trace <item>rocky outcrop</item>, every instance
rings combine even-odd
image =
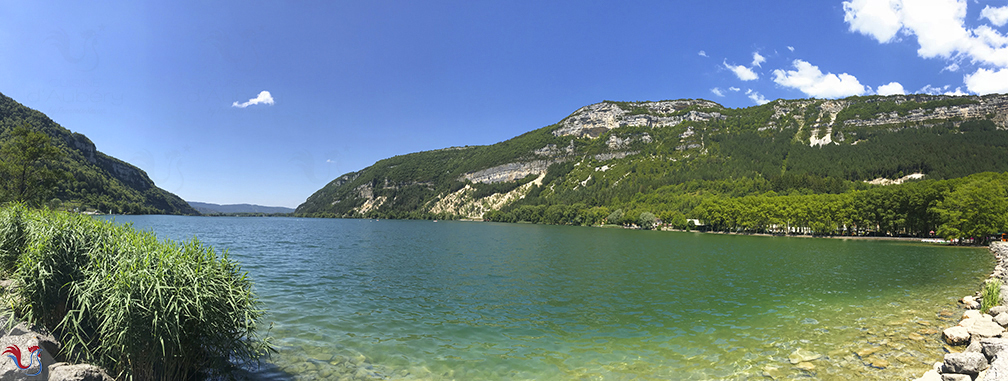
[[[876,119],[862,120],[858,119],[848,120],[843,123],[848,126],[875,126],[936,120],[947,120],[955,118],[968,119],[983,118],[989,114],[995,114],[994,122],[1000,129],[1008,128],[1005,123],[1008,116],[1008,95],[993,95],[978,98],[978,102],[973,104],[939,107],[931,109],[920,108],[909,111],[905,116],[897,113],[880,114]],[[898,104],[908,101],[908,96],[899,96],[895,100]],[[939,100],[944,97],[936,97],[935,100]]]
[[[536,161],[512,163],[497,166],[478,171],[465,174],[459,181],[481,182],[489,184],[507,181],[513,181],[521,179],[531,174],[539,175],[545,173],[552,161],[544,160],[536,160]]]
[[[76,150],[81,154],[86,161],[102,169],[126,185],[141,192],[154,187],[154,183],[145,172],[136,167],[117,159],[97,151],[93,142],[83,134],[77,133],[67,134],[66,141],[67,146]]]
[[[512,202],[525,197],[531,189],[532,186],[541,185],[546,173],[542,173],[534,180],[505,193],[495,193],[479,199],[474,196],[475,190],[472,186],[468,184],[458,191],[444,195],[438,198],[430,209],[429,213],[446,213],[460,216],[471,219],[481,219],[485,213],[491,210],[498,210]]]
[[[676,100],[674,101],[646,102],[603,102],[582,107],[559,123],[560,127],[553,131],[554,136],[569,136],[596,138],[608,131],[623,126],[647,126],[651,127],[674,126],[685,121],[705,121],[725,118],[721,113],[714,111],[684,110],[691,107],[703,109],[718,109],[723,108],[719,104],[704,100]]]
[[[87,364],[71,364],[64,362],[58,362],[53,356],[60,353],[61,345],[52,335],[32,328],[21,322],[8,329],[16,320],[10,308],[1,308],[0,313],[0,348],[4,348],[6,356],[0,357],[0,380],[9,380],[38,379],[56,381],[113,381],[111,377],[99,367]],[[11,292],[13,285],[10,280],[2,280],[0,284],[0,292],[4,293]],[[14,358],[21,360],[17,364]],[[27,368],[20,368],[19,364]]]

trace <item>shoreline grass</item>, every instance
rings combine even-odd
[[[91,363],[103,367],[117,379],[166,380],[225,377],[235,369],[234,363],[254,362],[271,351],[268,338],[261,338],[256,324],[265,312],[252,289],[252,281],[236,262],[229,259],[226,251],[218,255],[214,248],[203,245],[196,239],[180,243],[159,239],[151,232],[71,213],[32,209],[16,204],[0,208],[0,271],[20,286],[4,303],[13,307],[18,316],[32,324],[38,324],[53,333],[63,344],[60,355],[70,361]]]

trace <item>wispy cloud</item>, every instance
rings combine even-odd
[[[707,53],[703,50],[700,50],[698,53],[698,55],[704,57],[708,57]]]
[[[274,100],[269,91],[261,91],[256,97],[249,100],[243,103],[233,102],[232,107],[245,108],[251,105],[261,104],[274,105]]]
[[[846,73],[837,74],[829,73],[823,73],[818,67],[800,59],[795,59],[793,63],[794,70],[774,70],[774,82],[785,87],[795,88],[812,97],[823,98],[834,98],[865,94],[871,90],[860,84],[856,77]]]
[[[721,89],[720,89],[716,87],[710,90],[713,94],[719,97],[723,97],[725,96]]]
[[[769,100],[759,93],[751,89],[747,89],[746,93],[750,99],[756,103],[758,105],[762,105],[770,102],[769,101]]]
[[[796,49],[792,46],[787,46],[787,49],[789,49],[789,51],[794,52],[795,50]]]
[[[730,70],[741,80],[746,81],[750,81],[758,79],[758,75],[754,71],[749,68],[742,65],[731,65],[724,61],[723,65]]]
[[[728,90],[735,92],[737,92],[741,90],[740,88],[736,87],[729,87]]]
[[[1008,23],[1008,6],[998,7],[992,7],[988,5],[981,11],[981,17],[989,20],[993,24],[999,27],[1001,27]]]
[[[761,64],[766,61],[765,57],[764,57],[757,52],[753,52],[753,57],[752,66],[759,67],[761,67]]]

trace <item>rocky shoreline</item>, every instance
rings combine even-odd
[[[997,280],[1002,281],[999,305],[991,308],[988,313],[980,313],[980,292],[975,296],[966,296],[961,301],[967,309],[958,325],[945,329],[942,333],[942,338],[949,346],[942,362],[936,362],[931,370],[919,377],[916,381],[979,381],[1008,380],[1008,334],[1005,329],[1008,325],[1008,242],[992,242],[988,248],[995,255],[997,263],[990,277],[990,281]]]
[[[27,369],[19,368],[12,358],[5,356],[0,359],[0,380],[16,380],[23,379],[61,381],[114,381],[104,370],[96,366],[87,364],[72,364],[65,362],[58,362],[53,356],[59,354],[61,345],[52,335],[32,329],[23,322],[19,322],[9,307],[0,307],[0,348],[6,349],[12,347],[18,348],[21,365],[28,365]],[[13,286],[11,280],[1,280],[0,285],[0,293],[10,292]],[[31,348],[38,347],[38,352],[33,356]]]

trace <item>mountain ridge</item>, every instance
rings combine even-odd
[[[220,204],[191,201],[187,201],[187,203],[202,214],[227,214],[250,213],[278,214],[285,213],[290,213],[294,212],[294,208],[266,206],[251,204]]]
[[[33,130],[40,131],[48,135],[65,156],[52,165],[69,175],[57,183],[53,199],[47,201],[49,207],[68,209],[98,210],[104,212],[139,214],[173,214],[196,215],[200,214],[176,195],[157,187],[142,169],[98,151],[94,143],[83,134],[66,129],[41,112],[23,105],[0,92],[0,136],[4,136],[15,127],[27,124]]]
[[[442,218],[479,218],[491,210],[502,210],[528,204],[618,208],[639,196],[697,181],[692,193],[716,193],[748,181],[754,192],[786,192],[858,189],[867,185],[862,182],[880,178],[897,178],[917,172],[931,179],[957,178],[984,171],[1008,171],[1008,95],[954,97],[916,94],[911,95],[853,97],[841,99],[781,99],[758,106],[734,109],[703,99],[633,102],[605,101],[582,107],[560,121],[496,144],[411,153],[384,159],[366,168],[340,176],[309,197],[296,211],[298,215],[325,217]],[[697,205],[677,206],[684,211]]]

